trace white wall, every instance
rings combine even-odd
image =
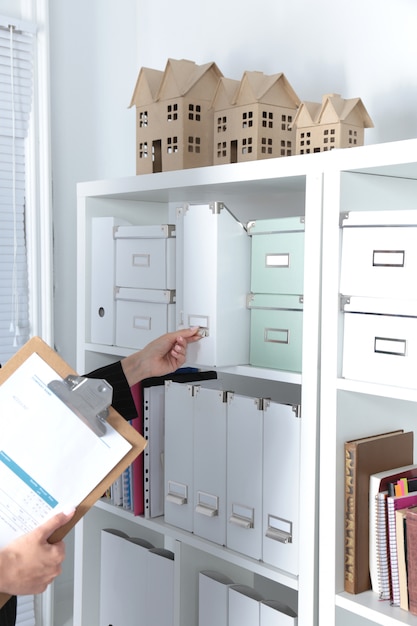
[[[337,92],[345,98],[361,97],[376,127],[366,131],[365,143],[377,143],[417,137],[417,74],[415,67],[417,56],[417,3],[413,0],[351,0],[343,3],[332,0],[259,0],[250,4],[235,0],[212,0],[208,4],[187,0],[87,0],[50,0],[52,92],[52,138],[56,279],[55,334],[57,347],[70,363],[75,364],[75,186],[77,181],[135,174],[135,126],[133,109],[127,109],[140,66],[164,69],[167,58],[188,58],[199,64],[214,60],[226,77],[239,79],[245,70],[259,70],[267,74],[284,73],[301,100],[320,101],[324,93]]]

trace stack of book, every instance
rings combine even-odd
[[[372,588],[379,596],[381,600],[389,600],[392,604],[417,615],[417,465],[407,465],[371,475],[370,480],[370,524],[369,528],[370,542],[370,568]]]
[[[413,433],[397,430],[345,442],[345,591],[356,594],[371,589],[382,599],[417,616],[417,467],[413,458]]]

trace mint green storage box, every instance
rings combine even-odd
[[[255,294],[251,293],[248,297],[248,307],[251,312],[250,351],[250,365],[301,373],[302,353],[302,335],[303,311],[302,296],[265,294]]]
[[[285,294],[303,295],[304,254],[304,217],[289,217],[285,218],[258,220],[247,223],[248,233],[251,237],[251,292],[256,293]]]

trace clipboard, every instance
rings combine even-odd
[[[103,408],[101,405],[95,417],[100,421],[105,421],[117,431],[131,446],[130,450],[96,486],[76,508],[74,515],[68,523],[55,531],[49,540],[52,544],[62,540],[75,525],[102,496],[113,483],[123,472],[143,451],[147,443],[143,436],[138,432],[117,412],[110,405],[106,410],[106,416],[103,415]],[[53,369],[61,379],[79,382],[80,378],[68,364],[50,347],[39,337],[32,337],[0,370],[0,386],[31,356],[34,352]],[[0,593],[0,609],[11,596],[4,593]],[[65,398],[59,397],[61,401],[67,403]],[[86,417],[91,420],[91,415]],[[100,437],[100,432],[95,434]]]

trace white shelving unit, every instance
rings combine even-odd
[[[201,568],[215,567],[229,575],[233,572],[236,580],[265,590],[266,596],[281,599],[298,610],[301,624],[313,626],[316,622],[317,576],[317,494],[314,487],[306,489],[302,485],[314,485],[317,467],[317,426],[320,266],[322,177],[318,159],[307,160],[295,157],[236,165],[214,167],[78,184],[78,261],[77,326],[78,332],[77,371],[86,372],[128,354],[129,350],[90,343],[90,323],[89,292],[91,265],[88,249],[93,216],[116,216],[137,224],[166,223],[175,217],[175,208],[185,203],[203,203],[221,200],[243,224],[253,219],[298,215],[305,215],[305,257],[310,260],[305,267],[304,319],[306,320],[302,375],[245,366],[228,369],[234,375],[262,379],[262,384],[272,389],[285,389],[302,400],[301,469],[302,506],[309,514],[300,520],[300,565],[298,577],[256,561],[165,524],[163,517],[150,520],[128,514],[105,503],[98,504],[77,527],[75,534],[75,585],[74,624],[90,626],[98,621],[99,540],[101,527],[118,526],[130,533],[147,537],[156,545],[174,550],[176,567],[176,626],[196,626],[197,604],[197,573]],[[249,337],[242,337],[242,341],[249,341]]]
[[[375,593],[370,591],[355,595],[344,592],[344,441],[396,428],[415,430],[417,423],[417,377],[415,388],[406,388],[374,384],[342,378],[343,316],[339,301],[339,284],[341,245],[340,213],[358,211],[409,210],[417,208],[417,140],[405,141],[354,149],[337,154],[324,175],[323,219],[322,326],[320,413],[320,553],[319,561],[320,581],[319,607],[321,624],[363,626],[374,623],[389,626],[417,623],[417,618],[408,612],[380,601]]]
[[[260,379],[264,387],[274,393],[298,394],[302,408],[300,484],[293,487],[300,490],[300,561],[298,578],[165,524],[163,517],[149,520],[129,514],[105,503],[98,503],[76,527],[74,558],[74,625],[85,626],[98,623],[100,529],[115,526],[133,535],[138,534],[158,546],[169,548],[175,552],[175,626],[197,626],[197,572],[204,568],[217,569],[297,608],[300,626],[315,626],[329,624],[362,626],[373,622],[386,625],[417,624],[417,619],[405,612],[379,603],[372,592],[355,596],[343,593],[343,544],[344,490],[343,441],[389,427],[414,428],[417,391],[349,381],[341,379],[342,317],[339,308],[340,211],[417,208],[417,140],[308,155],[78,184],[78,216],[77,371],[86,372],[127,355],[129,350],[90,343],[89,289],[91,274],[89,243],[92,216],[117,216],[138,224],[167,223],[174,217],[176,208],[185,202],[200,203],[222,201],[242,223],[254,219],[305,215],[305,252],[302,375],[244,366],[229,369],[235,375]]]

